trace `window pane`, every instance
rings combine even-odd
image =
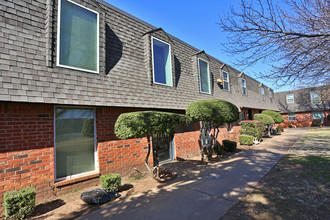
[[[98,38],[98,25],[97,21],[98,19],[98,14],[81,7],[66,0],[62,0],[61,3],[60,28],[60,33],[59,64],[94,71],[98,71]]]
[[[170,58],[171,60],[170,53],[170,49],[169,45],[166,44],[155,39],[153,39],[153,48],[154,68],[154,80],[155,82],[173,86],[172,85],[172,78],[171,63]]]
[[[311,96],[311,100],[312,104],[315,104],[313,105],[317,104],[321,104],[321,101],[319,97],[319,93],[315,92],[311,92],[310,94]]]
[[[208,63],[200,59],[199,60],[199,67],[200,75],[201,91],[203,92],[210,93],[210,82],[208,68]]]
[[[94,111],[91,109],[80,109],[58,108],[56,110],[56,177],[59,178],[95,170],[94,151]]]
[[[289,113],[288,116],[289,121],[295,121],[296,120],[295,113]]]
[[[286,95],[286,99],[288,104],[293,103],[294,103],[294,95],[292,94],[288,94],[290,95]]]
[[[324,121],[322,112],[313,112],[313,119],[321,119],[323,124]]]

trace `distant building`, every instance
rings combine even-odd
[[[330,126],[330,122],[327,118],[328,115],[330,115],[330,84],[325,86],[315,87],[275,93],[276,99],[277,104],[281,114],[285,116],[285,122],[282,124],[286,127],[290,125],[294,125],[298,127],[310,127],[314,119],[321,119],[324,126]]]

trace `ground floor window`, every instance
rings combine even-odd
[[[75,175],[89,172],[95,170],[95,151],[94,118],[94,109],[86,108],[64,108],[56,108],[55,123],[55,167],[56,179],[68,177]]]
[[[321,119],[322,121],[323,124],[324,122],[324,120],[322,112],[313,112],[313,119]]]
[[[173,140],[173,136],[168,134],[160,133],[156,134],[155,133],[152,137],[152,145],[154,149],[157,149],[157,154],[159,155],[153,155],[157,157],[158,157],[159,162],[163,162],[169,160],[173,160],[174,158]]]
[[[296,120],[296,116],[295,113],[288,113],[288,120],[291,121],[295,121]]]

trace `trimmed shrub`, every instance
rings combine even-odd
[[[100,177],[101,187],[106,190],[110,192],[117,192],[121,185],[121,176],[118,174],[110,174],[106,175],[101,175]]]
[[[276,124],[278,124],[284,122],[284,118],[281,114],[274,111],[269,110],[266,110],[262,111],[262,114],[268,115],[268,116],[272,117],[272,118]]]
[[[250,135],[257,138],[258,140],[262,138],[263,133],[264,129],[264,126],[262,122],[260,121],[242,121],[241,123],[240,121],[241,129],[240,131],[241,135]]]
[[[278,133],[280,133],[284,131],[284,127],[280,126],[276,126],[278,127],[276,128]]]
[[[3,196],[4,200],[3,207],[4,205],[5,211],[5,218],[22,219],[26,218],[31,215],[33,211],[35,206],[35,202],[36,192],[35,188],[29,187],[28,187],[18,191],[14,190],[16,191],[5,192]]]
[[[322,122],[322,119],[313,119],[312,126],[314,127],[315,126],[316,127],[321,126]]]
[[[89,120],[85,120],[82,127],[81,134],[84,137],[93,137],[94,135],[94,119],[87,119]]]
[[[223,146],[218,143],[217,142],[214,146],[213,151],[214,149],[214,153],[216,153],[218,155],[222,155],[223,153]]]
[[[265,114],[255,114],[254,116],[254,120],[258,120],[262,122],[263,124],[268,126],[269,125],[274,124],[274,122],[273,118]]]
[[[236,150],[237,144],[238,143],[228,140],[223,140],[223,142],[224,150],[230,152],[234,152]]]
[[[240,144],[245,145],[252,145],[254,140],[254,137],[250,135],[241,135],[240,134],[239,139]]]
[[[293,128],[293,125],[289,124],[291,125],[288,125],[289,128]]]

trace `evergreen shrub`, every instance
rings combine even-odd
[[[260,121],[242,121],[241,123],[240,121],[241,129],[240,131],[241,135],[249,135],[253,136],[253,137],[258,139],[258,140],[262,138],[263,133],[264,129],[264,126],[262,122]]]
[[[252,145],[254,140],[254,137],[250,135],[240,135],[239,137],[239,141],[241,145]]]
[[[117,192],[121,186],[121,176],[118,174],[110,174],[106,175],[101,175],[100,177],[101,187],[106,190],[110,192]]]
[[[230,152],[234,152],[236,150],[237,144],[238,143],[228,140],[223,140],[223,142],[224,150]]]
[[[275,123],[278,124],[284,122],[284,118],[281,114],[274,111],[269,110],[265,110],[261,112],[263,113],[262,114],[268,115],[268,116],[272,117]]]

